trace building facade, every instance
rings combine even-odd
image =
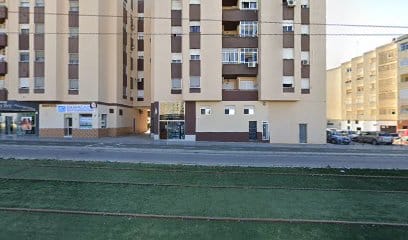
[[[325,143],[325,47],[325,26],[311,23],[325,23],[325,1],[320,0],[284,1],[256,0],[173,0],[170,1],[146,1],[145,6],[145,76],[149,81],[151,108],[151,132],[155,139],[181,139],[201,141],[255,141],[277,143]]]
[[[327,76],[328,86],[338,86],[327,89],[328,108],[328,127],[332,127],[343,130],[364,131],[374,131],[395,132],[399,129],[408,128],[407,120],[407,116],[404,111],[407,97],[405,90],[404,80],[406,76],[406,67],[404,64],[407,60],[406,50],[404,46],[404,42],[408,42],[406,36],[394,40],[390,43],[382,46],[344,63],[339,67],[328,71]]]
[[[147,115],[147,111],[143,109],[143,81],[140,85],[138,79],[143,80],[143,64],[139,65],[138,59],[143,57],[143,41],[138,40],[143,28],[138,19],[138,14],[143,14],[143,1],[139,1],[83,0],[1,0],[0,5],[1,50],[0,69],[0,134],[32,134],[44,137],[91,137],[116,136],[144,130],[142,125],[136,128],[136,119]]]

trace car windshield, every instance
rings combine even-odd
[[[379,136],[384,137],[388,137],[392,135],[388,133],[387,133],[379,133]]]

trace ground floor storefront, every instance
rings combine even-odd
[[[23,102],[9,101],[0,103],[0,135],[33,135],[41,137],[64,138],[89,138],[112,137],[122,136],[137,133],[143,133],[149,130],[149,114],[150,109],[137,109],[130,106],[126,106],[122,105],[90,102],[73,103],[33,102]]]
[[[249,102],[156,102],[151,105],[151,134],[154,139],[159,140],[209,141],[230,142],[254,142],[277,143],[304,143],[321,144],[325,142],[325,120],[324,113],[314,106],[308,106],[307,104],[297,103],[247,101]],[[311,110],[305,112],[305,108]]]

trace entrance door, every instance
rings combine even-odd
[[[262,139],[264,141],[270,141],[270,137],[269,122],[263,122],[263,126]]]
[[[307,143],[307,124],[300,124],[299,127],[299,142],[303,144]]]
[[[252,141],[257,141],[257,122],[255,121],[250,121],[249,124],[249,140]]]
[[[9,116],[6,116],[5,120],[5,124],[6,128],[5,129],[5,134],[7,135],[14,134],[13,129],[13,117]]]
[[[73,121],[72,116],[65,116],[64,121],[64,136],[67,137],[72,137]]]

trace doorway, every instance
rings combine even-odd
[[[269,122],[264,121],[263,123],[262,134],[262,140],[265,141],[270,141],[270,135]]]
[[[308,138],[307,125],[308,124],[300,124],[299,127],[299,141],[301,144],[305,144],[308,143],[307,138]]]
[[[183,121],[160,121],[160,139],[177,140],[184,140],[185,138],[185,122]]]
[[[252,141],[256,141],[258,140],[257,133],[257,121],[249,121],[249,140]]]
[[[64,118],[64,136],[67,137],[72,137],[73,127],[73,120],[72,116],[68,115],[67,114]]]

